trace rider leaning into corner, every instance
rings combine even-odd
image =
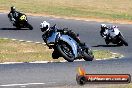
[[[80,46],[85,46],[85,43],[82,43],[78,37],[79,35],[72,31],[73,30],[68,30],[68,28],[60,29],[58,29],[56,28],[58,32],[60,32],[64,34],[66,34],[73,38],[77,43],[79,43]],[[46,32],[42,35],[43,40],[44,38],[43,38],[46,34],[47,36],[50,35],[50,32],[51,34],[54,29],[53,27],[50,27],[50,24],[48,22],[44,21],[40,24],[40,28],[42,32]],[[44,40],[44,41],[45,41],[46,40]]]
[[[115,29],[119,27],[112,25],[114,26],[109,27],[105,24],[101,24],[101,29],[100,34],[105,40],[108,45],[109,43],[109,41],[111,38],[110,39],[110,35],[112,32],[116,32],[113,30],[117,30]]]
[[[8,17],[9,17],[11,21],[16,23],[18,15],[20,12],[16,11],[16,9],[13,5],[11,8],[10,14],[9,12]]]

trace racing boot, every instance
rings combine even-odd
[[[116,45],[118,46],[123,46],[123,43],[121,42]]]
[[[105,40],[105,43],[108,45],[110,42],[107,40]]]
[[[81,42],[79,44],[82,48],[83,50],[87,48],[86,44]]]

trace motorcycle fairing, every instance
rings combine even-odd
[[[75,58],[78,57],[77,50],[77,44],[75,40],[69,36],[67,35],[61,35],[59,39],[60,40],[61,40],[69,44],[71,47],[75,56]]]
[[[58,32],[53,32],[51,36],[47,39],[47,43],[50,44],[54,43],[53,44],[56,42],[56,38],[58,34]]]
[[[112,38],[113,38],[119,34],[121,32],[117,29],[119,28],[114,28],[113,31],[109,30],[109,33]]]
[[[26,15],[21,15],[19,19],[22,21],[23,20],[27,21],[27,19]]]

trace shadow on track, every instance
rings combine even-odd
[[[91,46],[94,47],[121,47],[118,45],[97,45],[95,46]]]
[[[20,28],[22,29],[18,28],[0,28],[0,30],[31,30],[28,28]]]

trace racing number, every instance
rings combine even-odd
[[[23,14],[20,18],[20,20],[26,20],[26,16],[24,15]]]

